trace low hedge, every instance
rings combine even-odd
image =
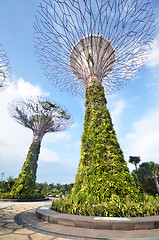
[[[29,194],[29,195],[25,193],[20,194],[10,193],[12,192],[9,192],[5,193],[0,193],[0,198],[5,199],[33,199],[44,198],[46,197],[42,194],[32,193],[34,194]]]
[[[81,205],[73,203],[73,201],[68,198],[58,199],[53,200],[52,204],[51,209],[59,212],[64,213],[76,215],[94,216],[109,217],[141,217],[148,216],[159,215],[159,196],[154,197],[149,195],[145,195],[142,202],[136,202],[132,201],[130,196],[126,196],[125,201],[121,201],[117,199],[117,198],[111,201],[102,203],[100,204],[92,204],[86,203],[85,205]]]

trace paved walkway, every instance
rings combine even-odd
[[[58,240],[63,240],[65,239],[58,237],[60,236],[44,233],[43,233],[35,229],[30,229],[20,226],[19,225],[15,223],[14,218],[16,215],[20,213],[31,209],[35,209],[36,207],[46,205],[46,202],[34,202],[36,203],[29,202],[25,203],[19,202],[1,202],[0,200],[0,240],[53,240],[51,239]]]
[[[111,240],[109,239],[118,240],[159,240],[159,229],[152,230],[148,230],[140,231],[142,230],[133,231],[101,230],[85,229],[69,227],[62,226],[45,222],[37,219],[35,213],[34,209],[40,206],[48,205],[49,202],[22,202],[24,203],[18,202],[4,202],[0,201],[0,240],[74,240],[86,240],[90,239],[99,240]],[[17,225],[18,220],[21,225]]]

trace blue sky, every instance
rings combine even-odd
[[[0,93],[0,174],[4,173],[4,180],[10,176],[17,177],[20,172],[26,157],[28,149],[32,141],[32,131],[23,127],[10,118],[7,109],[7,104],[15,97],[35,94],[41,95],[59,103],[68,108],[71,113],[74,120],[74,124],[66,132],[46,134],[43,139],[38,163],[37,182],[60,183],[69,183],[74,182],[80,157],[80,152],[81,136],[83,131],[84,115],[85,110],[84,103],[84,99],[79,99],[60,92],[52,84],[48,82],[36,60],[33,45],[33,26],[35,14],[40,1],[38,0],[31,1],[17,0],[5,0],[1,1],[0,16],[0,42],[4,47],[10,61],[12,69],[12,84],[8,89]],[[156,19],[156,25],[155,36],[149,59],[138,74],[121,90],[110,96],[106,96],[109,108],[120,145],[123,150],[126,162],[130,156],[140,156],[142,162],[151,161],[159,163],[159,65],[159,0],[152,0],[152,7],[154,8]],[[132,165],[128,164],[130,171],[134,169]]]

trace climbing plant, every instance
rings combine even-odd
[[[80,162],[78,168],[78,172],[76,176],[75,183],[72,192],[72,201],[78,203],[79,205],[88,203],[91,204],[99,203],[109,201],[115,198],[116,194],[121,200],[121,201],[125,199],[127,195],[131,195],[133,200],[137,201],[139,192],[132,177],[130,175],[127,165],[126,161],[124,160],[123,153],[119,145],[113,126],[110,114],[106,106],[106,101],[103,87],[99,82],[98,84],[94,82],[94,83],[86,88],[86,103],[85,101],[86,108],[84,130],[82,137],[81,155]]]

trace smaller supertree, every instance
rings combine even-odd
[[[35,186],[37,166],[38,157],[40,152],[40,148],[42,139],[46,133],[51,132],[56,132],[64,130],[69,127],[72,121],[71,117],[67,109],[61,107],[55,103],[50,102],[50,100],[44,99],[41,97],[27,97],[25,98],[18,98],[12,101],[9,105],[8,109],[10,113],[11,117],[12,117],[19,123],[25,127],[31,129],[33,132],[33,140],[29,149],[26,160],[23,166],[22,170],[13,187],[11,191],[11,195],[15,198],[19,197],[20,198],[30,198],[35,197]]]
[[[4,50],[2,45],[0,43],[0,91],[4,90],[9,86],[10,78],[11,78],[10,75],[10,69],[11,69],[10,65],[9,60]]]

